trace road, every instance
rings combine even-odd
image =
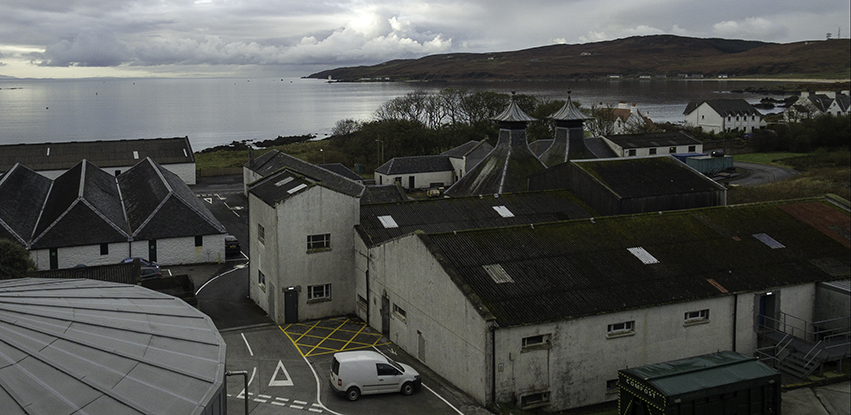
[[[770,183],[782,180],[799,174],[797,171],[787,168],[762,164],[741,162],[734,162],[734,166],[738,169],[743,169],[749,172],[740,178],[725,180],[723,182],[741,186],[752,186]]]

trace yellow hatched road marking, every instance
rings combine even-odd
[[[362,323],[350,322],[350,319],[345,319],[335,328],[320,326],[318,325],[324,321],[320,320],[312,325],[293,323],[287,325],[286,327],[278,326],[279,328],[296,347],[302,357],[323,355],[345,350],[357,350],[380,345],[391,344],[388,342],[379,344],[382,334],[366,333],[362,333],[369,325]],[[328,339],[339,342],[346,342],[341,348],[320,347]],[[368,336],[375,336],[375,341],[371,343],[359,342],[354,340],[357,336],[362,334]],[[288,330],[298,326],[308,329],[302,333],[292,333],[300,335],[295,340]],[[331,330],[329,334],[325,336],[308,334],[314,329]],[[348,323],[359,324],[362,326],[356,331],[352,330],[340,329]],[[336,333],[350,333],[348,340],[342,339],[330,339]],[[300,343],[301,340],[306,338],[321,339],[316,345]],[[302,347],[311,349],[306,353],[302,351]],[[324,320],[325,321],[334,321],[332,320]],[[342,320],[333,319],[337,321]]]
[[[344,325],[348,322],[348,319],[347,319],[342,323],[334,330],[330,333],[321,341],[309,351],[308,351],[307,355],[310,355],[312,351],[316,349],[321,344],[331,336],[338,329]]]

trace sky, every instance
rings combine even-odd
[[[0,77],[41,78],[124,77],[191,77],[214,76],[253,77],[297,77],[332,68],[375,64],[394,59],[417,58],[431,54],[501,52],[562,43],[575,44],[617,39],[640,35],[669,34],[693,37],[715,37],[786,43],[809,40],[823,40],[829,32],[833,38],[850,36],[851,6],[848,0],[451,0],[408,1],[377,0],[0,0]]]

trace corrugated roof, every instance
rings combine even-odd
[[[638,157],[574,161],[575,166],[595,178],[622,199],[678,194],[724,190],[723,186],[703,175],[697,173],[686,165],[670,156],[658,156],[656,157]]]
[[[298,173],[311,178],[318,184],[344,194],[358,197],[363,193],[364,185],[341,175],[313,164],[304,161],[284,153],[277,150],[272,150],[244,165],[264,178],[284,168],[289,168]]]
[[[325,169],[354,181],[361,182],[365,179],[341,163],[328,163],[318,165],[318,167]]]
[[[454,158],[460,158],[468,154],[475,149],[481,146],[485,148],[488,153],[494,147],[487,143],[486,139],[481,140],[477,142],[478,141],[471,140],[465,143],[454,148],[441,153],[439,155],[448,156]]]
[[[25,279],[0,281],[0,398],[5,413],[49,414],[54,415],[86,413],[95,415],[142,414],[202,414],[224,387],[226,344],[208,317],[179,299],[138,286],[89,280]]]
[[[512,226],[522,224],[550,222],[589,217],[593,215],[576,196],[566,190],[504,194],[495,197],[491,195],[475,197],[423,200],[361,206],[360,221],[357,230],[367,245],[372,246],[419,230],[429,233],[496,227]],[[379,217],[390,216],[397,225],[396,229],[386,227]],[[499,211],[505,209],[513,216],[506,217]]]
[[[681,131],[675,132],[650,133],[636,134],[626,134],[605,136],[606,138],[624,149],[677,146],[702,144],[701,142]]]
[[[4,145],[0,146],[0,172],[8,171],[17,162],[37,171],[48,170],[63,170],[71,168],[84,159],[101,168],[133,165],[147,157],[151,157],[161,164],[195,163],[195,159],[188,137],[177,137],[173,138],[106,140],[91,141]]]
[[[502,327],[536,323],[693,300],[810,282],[840,280],[849,278],[848,248],[831,238],[836,229],[851,229],[848,212],[841,212],[823,199],[697,209],[683,211],[597,218],[556,223],[420,235],[459,286],[469,287],[472,301],[482,303]],[[787,213],[783,207],[806,204],[837,223],[820,230]],[[515,282],[497,285],[481,266],[499,263]],[[764,232],[786,247],[774,250],[750,235]],[[659,262],[646,265],[628,250],[640,246]]]

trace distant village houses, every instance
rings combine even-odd
[[[827,114],[838,116],[848,115],[851,107],[851,94],[847,91],[843,91],[838,93],[834,91],[819,91],[812,93],[806,91],[801,93],[799,99],[787,108],[783,114],[785,122],[800,122],[801,120],[814,118],[820,115]]]

